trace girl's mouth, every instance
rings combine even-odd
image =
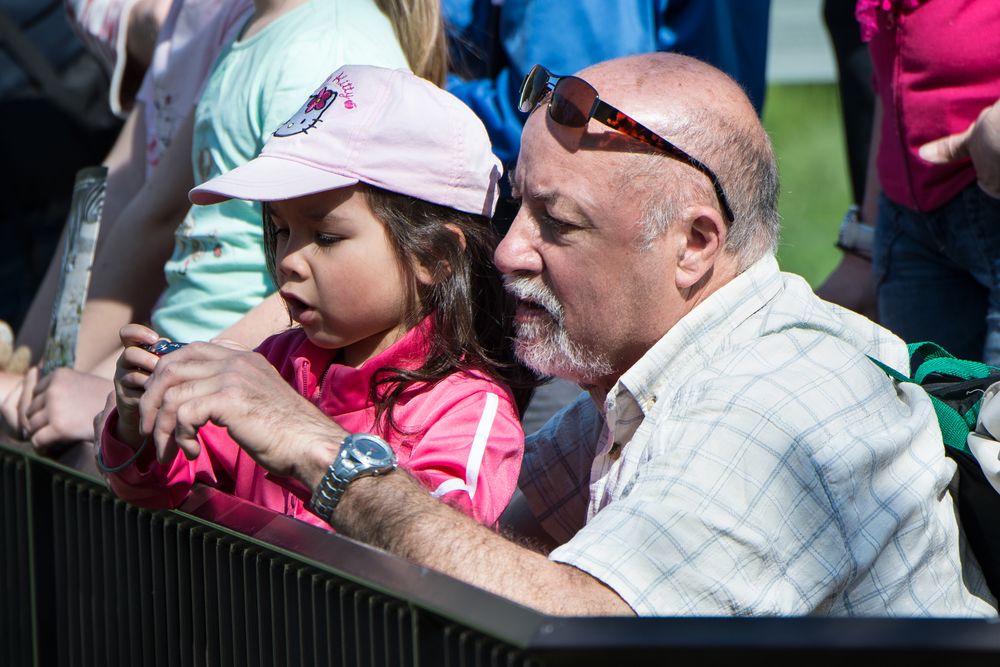
[[[305,325],[302,319],[310,320],[314,311],[307,303],[290,294],[282,292],[280,295],[286,305],[293,320]]]

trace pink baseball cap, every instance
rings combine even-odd
[[[501,165],[493,153],[486,129],[470,108],[446,91],[406,71],[359,65],[346,65],[335,71],[306,101],[302,108],[276,130],[256,158],[189,191],[193,204],[212,204],[234,198],[256,201],[284,200],[363,183],[465,212],[491,216],[496,205]]]

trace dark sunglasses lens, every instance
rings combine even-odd
[[[590,112],[597,97],[596,90],[580,78],[567,77],[559,80],[554,89],[549,107],[550,114],[553,120],[560,124],[571,127],[585,127],[590,117]]]
[[[540,65],[535,65],[525,78],[522,84],[520,95],[519,108],[521,112],[530,113],[538,104],[547,92],[547,83],[549,79],[549,74],[545,68]]]

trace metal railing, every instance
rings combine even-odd
[[[907,666],[953,662],[965,665],[1000,665],[1000,623],[979,620],[883,619],[554,618],[536,612],[433,571],[208,488],[199,487],[180,510],[153,512],[133,507],[113,497],[96,476],[0,442],[0,559],[0,665],[313,665],[515,666],[618,664],[790,664],[865,665],[906,660]]]

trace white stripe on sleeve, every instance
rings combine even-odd
[[[443,482],[432,492],[432,496],[437,498],[455,490],[465,490],[470,498],[474,498],[478,481],[478,477],[489,438],[499,405],[499,397],[493,393],[486,393],[486,406],[478,424],[467,462],[465,483],[456,478],[449,478]]]

